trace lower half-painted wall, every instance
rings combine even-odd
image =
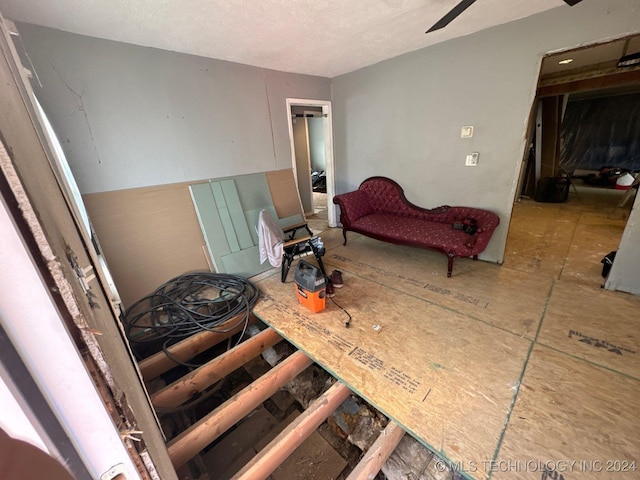
[[[236,252],[240,255],[253,256],[251,262],[240,261],[239,265],[258,264],[257,241],[254,249],[246,248],[242,251],[229,247],[228,240],[243,227],[236,217],[229,222],[222,221],[221,225],[208,223],[203,227],[196,212],[203,208],[210,209],[205,218],[211,219],[218,207],[244,219],[249,230],[257,229],[257,222],[251,221],[262,208],[272,208],[273,216],[289,225],[303,223],[304,216],[292,169],[279,170],[213,180],[216,185],[219,181],[232,182],[237,189],[240,211],[226,199],[212,195],[209,203],[202,203],[201,196],[197,210],[194,204],[196,197],[189,187],[209,183],[207,180],[98,193],[85,195],[83,199],[99,244],[124,307],[127,308],[171,279],[188,272],[201,271],[217,271],[222,273],[243,274],[238,271],[226,270],[223,259],[225,253]],[[208,234],[207,239],[203,234],[203,228]]]

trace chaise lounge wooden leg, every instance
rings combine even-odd
[[[346,231],[347,230],[343,229],[343,235],[344,241],[343,246],[346,246],[347,242],[347,236]]]
[[[448,264],[447,277],[451,277],[452,275],[453,262],[454,258],[453,256],[448,255]]]

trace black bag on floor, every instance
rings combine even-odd
[[[601,261],[602,264],[603,262],[602,277],[607,278],[611,268],[616,255],[616,251],[612,251],[604,257]]]
[[[535,194],[535,201],[549,203],[558,203],[565,202],[568,197],[570,184],[568,177],[543,177],[538,181]]]

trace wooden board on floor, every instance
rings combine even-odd
[[[296,298],[293,283],[282,284],[277,273],[256,282],[264,294],[254,309],[255,314],[373,405],[389,416],[433,450],[453,461],[492,458],[501,435],[531,342],[519,336],[405,292],[405,285],[385,286],[374,280],[345,272],[345,287],[338,290],[334,300],[348,310],[352,317],[350,329],[345,327],[346,313],[329,301],[325,311],[314,314],[300,305]],[[337,265],[325,258],[328,272]]]
[[[542,346],[536,346],[532,353],[504,439],[499,455],[493,465],[492,479],[501,480],[536,479],[545,478],[552,479],[579,480],[601,479],[630,480],[639,478],[640,444],[640,382]],[[543,475],[545,464],[556,467],[556,474]]]
[[[346,275],[361,276],[402,291],[514,333],[533,339],[536,333],[552,283],[552,278],[500,267],[494,264],[464,258],[454,261],[453,276],[447,279],[446,272],[447,258],[441,253],[391,244],[364,237],[355,238],[349,237],[348,244],[333,249],[326,254],[325,260],[338,266]],[[524,290],[528,295],[521,295]]]
[[[552,293],[537,342],[594,363],[620,372],[640,380],[640,297],[618,292],[603,290],[597,286],[577,285],[570,280],[558,282]]]

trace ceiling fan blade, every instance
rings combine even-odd
[[[566,4],[570,5],[568,6],[573,6],[583,0],[564,0]]]
[[[440,29],[446,26],[477,0],[462,0],[451,10],[428,30],[424,33],[429,33],[436,30]],[[572,0],[564,0],[567,1],[574,1]]]

